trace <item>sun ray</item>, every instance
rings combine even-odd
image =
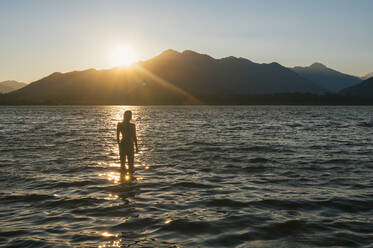
[[[160,85],[173,91],[184,96],[188,99],[188,103],[193,104],[204,104],[200,100],[189,93],[177,87],[171,83],[164,79],[158,76],[144,68],[139,64],[137,63],[133,65],[134,69],[138,70],[146,76],[147,76],[154,80],[154,81]]]

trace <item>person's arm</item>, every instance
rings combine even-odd
[[[136,127],[134,124],[134,140],[136,149],[136,153],[138,153],[138,147],[137,138],[136,131]]]
[[[117,130],[116,134],[118,134],[116,136],[118,145],[120,142],[120,123],[118,123],[117,126]]]

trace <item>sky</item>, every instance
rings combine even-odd
[[[126,47],[132,50],[137,60],[145,60],[153,57],[167,49],[182,50],[192,50],[218,58],[230,56],[243,57],[258,63],[277,62],[285,66],[307,66],[315,62],[320,62],[331,68],[353,75],[362,76],[373,71],[373,14],[373,0],[236,0],[171,1],[161,0],[136,1],[54,0],[16,0],[0,0],[0,81],[15,80],[29,83],[57,71],[64,72],[92,68],[101,69],[110,68],[114,65],[112,60],[113,54],[120,47]]]

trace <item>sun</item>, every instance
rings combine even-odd
[[[111,53],[110,54],[110,66],[115,67],[129,66],[130,65],[137,61],[137,59],[136,55],[134,51],[131,47],[123,45],[121,45],[112,49]]]

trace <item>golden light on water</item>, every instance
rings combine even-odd
[[[135,52],[134,51],[130,46],[124,45],[119,45],[111,49],[111,51],[109,57],[109,62],[111,67],[115,67],[128,66],[137,61],[137,57]]]
[[[109,164],[109,167],[120,167],[120,164],[116,163],[113,163]]]
[[[127,172],[128,173],[123,174],[116,172],[109,172],[107,173],[103,173],[97,174],[101,177],[103,177],[107,179],[107,180],[116,184],[119,183],[121,183],[121,181],[127,182],[136,181],[142,181],[144,178],[142,176],[138,176],[134,177],[131,173]],[[118,199],[118,195],[113,194],[109,194],[109,196],[104,199],[110,200],[114,200]]]
[[[122,247],[122,239],[118,239],[113,241],[108,241],[98,246],[99,248],[110,247]],[[102,233],[101,232],[101,236],[106,239],[115,238],[119,237],[119,234],[114,234],[107,231],[106,231]]]
[[[107,178],[109,182],[110,181],[115,183],[119,183],[120,179],[120,173],[114,172],[110,172],[108,173],[102,173],[98,175],[101,176],[102,176]]]
[[[127,173],[124,178],[125,181],[130,181],[131,177],[131,175]]]
[[[104,237],[117,237],[118,235],[119,234],[114,234],[107,232],[103,232],[102,235]]]
[[[120,197],[119,196],[115,194],[111,194],[111,192],[108,197],[104,198],[107,200],[116,200]]]
[[[100,245],[97,247],[102,248],[117,247],[122,247],[121,242],[122,244],[122,240],[120,239],[115,241],[109,242],[108,242],[105,244]]]

